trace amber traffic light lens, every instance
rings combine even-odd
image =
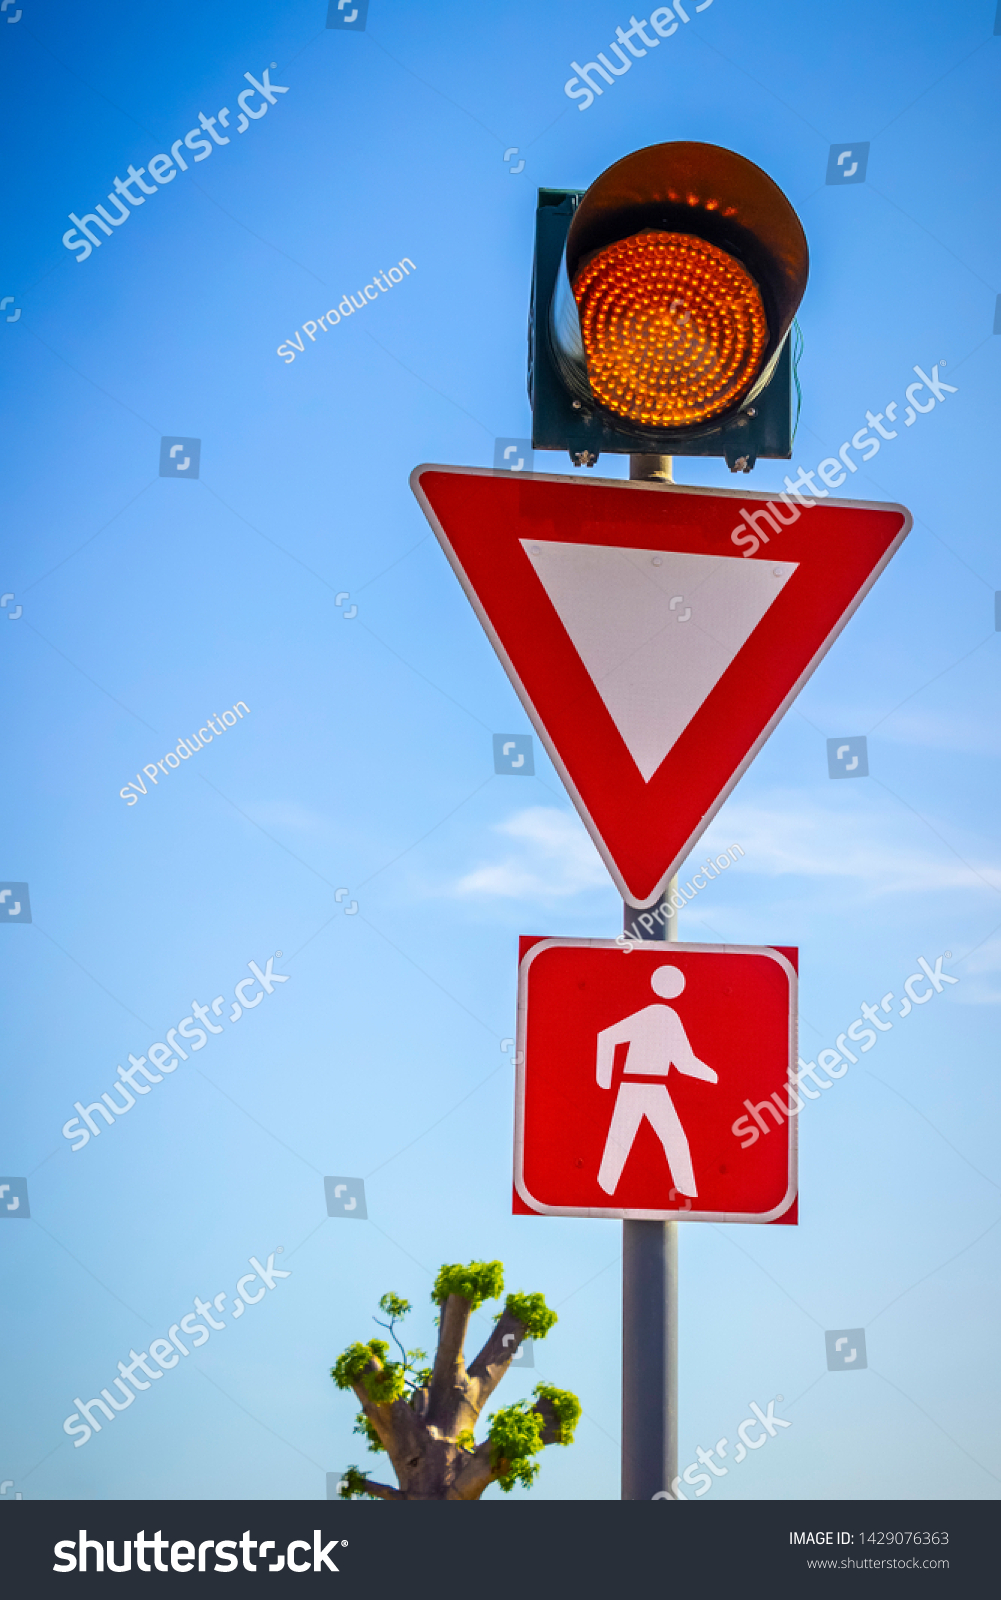
[[[591,390],[597,402],[620,417],[654,428],[671,429],[705,421],[737,405],[758,374],[770,334],[757,284],[741,264],[724,250],[694,235],[648,229],[600,249],[577,273],[573,285]]]

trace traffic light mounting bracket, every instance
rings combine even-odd
[[[790,340],[785,340],[772,378],[749,411],[715,426],[707,425],[680,435],[658,435],[655,441],[625,424],[613,428],[597,410],[588,413],[585,402],[575,402],[560,377],[551,351],[548,326],[549,310],[569,228],[584,190],[540,189],[536,217],[535,249],[528,337],[528,390],[533,412],[532,443],[535,449],[567,450],[572,455],[654,453],[723,457],[732,470],[749,472],[758,458],[792,459],[792,372]]]

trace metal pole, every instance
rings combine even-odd
[[[623,1221],[622,1398],[621,1499],[650,1501],[663,1490],[673,1496],[672,1486],[678,1474],[678,1334],[677,1315],[678,1271],[676,1222]],[[631,455],[630,479],[673,482],[670,456]],[[677,915],[660,919],[666,941],[677,938]],[[624,931],[630,932],[639,912],[624,902]],[[676,888],[676,879],[669,884],[668,895]]]
[[[652,481],[673,483],[673,459],[670,455],[631,454],[629,460],[629,476],[631,480]]]

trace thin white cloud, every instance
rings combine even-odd
[[[546,806],[532,806],[519,811],[493,829],[495,833],[515,842],[518,847],[494,862],[483,864],[460,878],[453,891],[464,896],[490,896],[508,898],[563,898],[609,884],[608,874],[583,826],[573,813]]]
[[[725,807],[719,822],[726,828],[725,838],[716,824],[702,844],[716,849],[737,841],[745,851],[742,871],[775,877],[783,875],[856,880],[861,898],[875,899],[890,894],[975,889],[994,898],[989,883],[1001,890],[1001,868],[988,858],[983,842],[964,838],[954,823],[933,816],[928,819],[942,838],[918,817],[881,800],[864,813],[854,807],[820,804],[802,793],[765,805],[734,802]]]
[[[964,838],[954,824],[932,816],[929,820],[953,846],[951,850],[917,815],[899,812],[895,802],[879,802],[864,814],[854,808],[819,803],[806,794],[777,795],[771,804],[729,803],[681,871],[683,881],[702,857],[716,854],[737,843],[745,853],[739,860],[740,875],[850,881],[859,901],[882,899],[886,896],[964,890],[1001,900],[989,886],[1001,891],[1001,867],[989,859],[983,841]],[[519,810],[492,831],[515,846],[471,869],[454,884],[452,892],[464,896],[561,899],[609,885],[608,873],[582,825],[572,812],[539,805]]]
[[[895,743],[985,757],[1001,755],[1001,728],[995,723],[987,723],[973,714],[955,710],[943,711],[922,710],[905,705],[877,724],[871,736],[873,745],[880,739]]]

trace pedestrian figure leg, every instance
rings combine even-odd
[[[675,1188],[686,1197],[697,1197],[697,1193],[688,1141],[682,1125],[667,1089],[664,1085],[658,1085],[653,1091],[645,1108],[646,1114],[661,1142],[669,1165]]]
[[[608,1194],[614,1193],[641,1121],[646,1112],[646,1085],[625,1082],[620,1085],[598,1175],[599,1186]]]

